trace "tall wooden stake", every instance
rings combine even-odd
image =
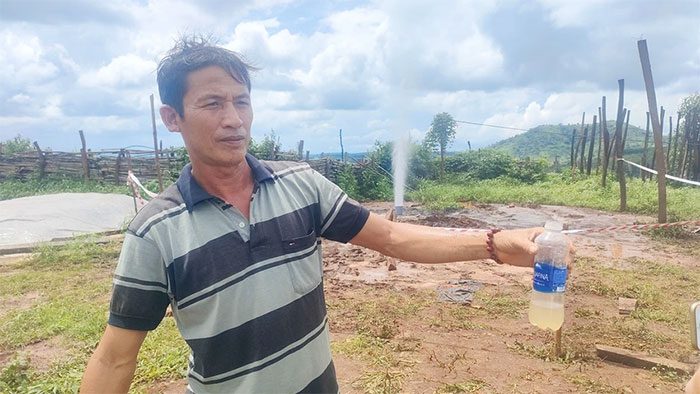
[[[585,127],[580,145],[581,145],[580,166],[579,165],[581,173],[585,173],[586,168],[585,163],[586,165],[585,157],[586,159],[586,148],[588,133],[588,127]]]
[[[597,115],[594,115],[593,120],[592,131],[590,139],[590,143],[589,148],[587,166],[586,171],[589,176],[591,174],[593,154],[596,137],[597,117]]]
[[[603,127],[602,120],[603,120],[601,107],[598,107],[599,116],[598,118],[600,122],[599,133],[599,137],[597,153],[596,168],[596,175],[598,175],[600,166],[601,164],[601,147],[603,144]]]
[[[89,180],[89,169],[87,153],[86,144],[85,138],[82,130],[79,130],[79,133],[81,141],[82,148],[81,149],[81,153],[82,163],[84,178],[85,180]]]
[[[650,114],[647,110],[646,115],[646,130],[644,144],[641,161],[641,165],[647,167],[647,152],[649,136],[650,128]],[[642,179],[642,181],[645,181],[647,177],[646,172],[640,170]]]
[[[673,158],[671,162],[671,168],[668,170],[671,174],[675,168],[676,173],[680,173],[678,171],[678,151],[679,127],[680,119],[681,115],[679,111],[677,114],[677,119],[675,137],[673,141],[673,150],[672,154]]]
[[[153,137],[155,156],[155,164],[157,176],[158,176],[159,192],[163,192],[164,189],[163,184],[162,175],[160,167],[159,154],[157,132],[155,116],[154,99],[154,94],[150,94],[150,100],[152,120]]]
[[[575,145],[576,129],[573,129],[571,137],[570,158],[570,168],[572,172],[572,177],[575,169]]]
[[[623,151],[624,151],[626,144],[626,140],[628,132],[629,123],[630,113],[631,112],[630,110],[626,110],[625,128],[624,131],[622,139],[622,147]]]
[[[606,104],[606,98],[604,95],[602,99],[602,104],[601,131],[603,134],[604,145],[603,148],[603,155],[602,182],[602,186],[606,188],[607,174],[609,161],[609,157],[610,137],[607,127]]]
[[[672,120],[672,116],[669,116],[669,131],[668,144],[666,156],[666,163],[667,171],[671,173],[670,158],[673,133]]]
[[[617,162],[617,160],[623,158],[622,129],[624,118],[624,79],[619,79],[618,82],[619,89],[618,112],[616,122],[616,131],[615,135],[616,141],[615,145],[616,149],[615,160],[617,163],[616,171],[620,187],[620,211],[626,211],[626,182],[625,177],[624,162]]]
[[[665,163],[663,159],[663,150],[661,134],[661,127],[657,111],[657,104],[653,79],[646,40],[638,40],[638,49],[646,88],[648,103],[654,137],[657,167],[658,174],[657,178],[658,186],[658,200],[659,204],[658,219],[658,223],[666,223],[667,219],[666,200],[666,181],[665,177],[666,173]]]
[[[39,178],[39,179],[43,179],[45,175],[46,161],[45,153],[42,151],[37,141],[34,141],[33,144],[37,152],[39,160],[38,162]]]
[[[345,161],[344,157],[345,158],[343,142],[342,129],[339,130],[339,134],[341,153],[341,159],[344,163]]]

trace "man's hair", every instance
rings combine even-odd
[[[183,98],[187,89],[187,76],[192,72],[208,66],[219,66],[228,72],[235,81],[246,85],[250,93],[251,87],[249,72],[256,70],[256,68],[242,60],[240,54],[212,44],[208,38],[200,36],[184,36],[179,38],[159,64],[157,72],[157,80],[161,102],[174,108],[180,116],[184,117]]]

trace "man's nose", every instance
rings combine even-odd
[[[223,117],[222,122],[225,127],[239,128],[243,123],[243,122],[238,111],[233,103],[229,101],[225,102],[222,110],[223,112]]]

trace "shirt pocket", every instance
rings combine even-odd
[[[295,254],[295,257],[290,257],[290,261],[286,264],[289,270],[292,284],[295,291],[300,294],[305,294],[316,288],[321,283],[322,277],[322,261],[317,247],[315,247],[318,240],[316,233],[312,230],[310,234],[300,237],[293,238],[282,241],[282,247],[286,254]],[[304,253],[305,249],[309,251]]]

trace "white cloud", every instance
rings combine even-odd
[[[155,62],[147,60],[133,54],[126,54],[112,59],[110,63],[102,67],[95,71],[88,72],[81,76],[78,81],[81,85],[89,87],[103,87],[108,88],[129,87],[138,86],[153,80],[155,75],[155,71],[157,66]]]
[[[31,97],[25,94],[20,93],[13,96],[8,100],[9,102],[17,104],[28,104],[32,102],[32,101]]]
[[[607,7],[609,13],[617,6],[608,0],[593,0],[579,1],[557,0],[538,0],[549,12],[549,17],[558,27],[579,26],[588,26],[592,19],[600,15],[601,7]]]
[[[57,76],[60,69],[53,62],[47,59],[45,50],[39,38],[35,36],[21,36],[10,30],[6,29],[0,32],[0,58],[4,60],[0,64],[0,75],[2,75],[3,83],[13,87],[28,85],[39,84]]]

